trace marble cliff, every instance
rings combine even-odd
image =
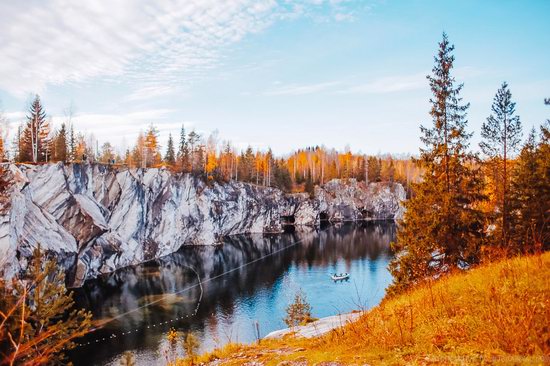
[[[286,194],[277,189],[239,182],[207,184],[202,180],[189,174],[175,174],[166,169],[120,169],[103,165],[57,163],[44,165],[8,165],[3,169],[1,178],[9,184],[0,193],[0,277],[9,278],[25,270],[30,256],[38,245],[67,271],[69,286],[79,286],[87,279],[175,252],[183,245],[207,245],[219,243],[223,237],[237,234],[281,232],[284,225],[317,227],[321,220],[335,221],[385,220],[399,219],[404,212],[401,203],[405,198],[405,191],[400,184],[378,183],[367,184],[353,180],[333,180],[315,189],[314,197],[304,194]]]

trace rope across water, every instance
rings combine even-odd
[[[281,248],[275,250],[269,253],[254,259],[241,265],[214,276],[201,281],[199,274],[192,266],[184,265],[195,273],[198,279],[198,282],[175,292],[166,294],[155,300],[118,315],[105,322],[102,327],[90,329],[90,333],[102,329],[105,325],[130,314],[148,307],[163,301],[169,296],[178,295],[195,288],[198,286],[200,289],[200,294],[197,305],[192,313],[184,316],[180,316],[166,321],[150,324],[143,328],[149,329],[159,327],[197,315],[203,296],[203,284],[207,283],[220,278],[226,275],[239,270],[254,263],[261,261],[269,257],[299,244],[305,240],[305,237]],[[77,344],[76,348],[105,341],[111,339],[131,334],[132,332],[137,333],[140,328],[119,333],[119,335],[113,334],[107,337],[98,338],[93,341]],[[330,228],[328,225],[326,228],[319,231],[319,233],[323,232]]]

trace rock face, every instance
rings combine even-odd
[[[245,233],[281,232],[285,223],[310,226],[318,225],[320,220],[347,221],[370,219],[395,219],[402,215],[401,201],[405,199],[403,186],[374,183],[367,185],[352,180],[345,182],[335,180],[316,190],[313,200],[305,194],[284,195],[280,190],[238,182],[208,184],[190,174],[174,174],[165,169],[118,169],[101,165],[78,164],[64,165],[59,163],[39,166],[29,165],[9,165],[1,178],[12,183],[10,187],[0,194],[0,276],[9,278],[26,269],[28,259],[38,246],[67,270],[69,286],[80,286],[86,279],[175,252],[183,245],[202,245],[215,244],[224,236]]]
[[[368,184],[351,179],[344,181],[335,179],[328,182],[321,187],[315,187],[314,199],[309,199],[308,194],[298,194],[290,195],[287,199],[288,205],[282,217],[294,217],[294,225],[315,225],[321,220],[333,222],[370,220],[400,220],[405,212],[401,203],[406,199],[406,192],[401,184],[393,183],[372,183]]]

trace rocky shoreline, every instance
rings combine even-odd
[[[87,279],[175,252],[183,245],[207,245],[219,243],[224,236],[248,233],[280,233],[285,225],[317,227],[322,220],[332,221],[392,220],[401,218],[403,211],[401,203],[405,198],[405,189],[398,183],[375,183],[367,184],[353,180],[333,180],[316,189],[312,199],[306,194],[286,194],[276,188],[264,187],[242,182],[214,183],[208,184],[191,174],[176,174],[164,168],[130,169],[94,164],[67,164],[57,163],[42,165],[7,165],[2,178],[10,184],[0,195],[0,277],[9,278],[26,269],[28,260],[38,245],[68,272],[68,285],[78,287]]]
[[[354,322],[362,316],[364,312],[359,311],[342,314],[339,314],[321,318],[305,325],[297,326],[293,328],[286,328],[274,331],[267,334],[263,339],[271,339],[282,338],[289,334],[293,334],[298,337],[309,338],[318,337],[331,331],[331,330],[343,327],[348,324]]]

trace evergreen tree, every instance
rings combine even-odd
[[[185,131],[184,127],[182,124],[180,135],[180,139],[179,146],[177,154],[178,163],[179,167],[182,171],[186,172],[190,171],[190,153]]]
[[[390,157],[388,162],[386,162],[382,175],[382,177],[384,181],[393,183],[395,179],[395,168],[394,163],[392,158]]]
[[[67,159],[67,135],[65,123],[62,123],[61,127],[55,136],[54,141],[54,148],[53,161],[60,161],[65,162]]]
[[[70,126],[69,141],[69,160],[72,161],[76,160],[77,156],[76,155],[76,142],[74,132],[73,124],[71,122]]]
[[[174,146],[173,139],[171,134],[169,134],[169,137],[167,147],[166,154],[164,159],[165,163],[171,166],[174,166],[176,161],[175,156]]]
[[[205,146],[201,144],[196,148],[195,155],[194,153],[195,160],[194,164],[196,173],[205,173],[206,171],[206,159]]]
[[[25,161],[40,162],[47,161],[51,152],[49,137],[50,131],[49,123],[46,118],[46,114],[41,103],[39,96],[37,94],[30,107],[26,126],[23,132],[20,150],[20,161]]]
[[[114,149],[110,142],[106,142],[102,145],[101,149],[101,153],[99,157],[99,161],[103,164],[112,164],[115,159],[115,154]]]
[[[197,170],[200,171],[201,167],[200,166],[197,168],[197,143],[198,143],[200,139],[200,135],[198,134],[193,130],[188,134],[187,146],[188,144],[189,155],[189,159],[188,165],[189,171],[193,172]]]
[[[367,160],[367,170],[368,182],[380,182],[381,180],[381,168],[379,159],[373,156],[369,156]]]
[[[497,226],[500,230],[497,231],[498,242],[504,247],[508,247],[509,213],[508,207],[509,195],[509,188],[510,180],[508,162],[511,156],[517,149],[521,142],[522,129],[519,116],[515,115],[515,104],[512,100],[512,96],[510,91],[505,81],[497,92],[492,105],[492,113],[482,125],[481,135],[483,140],[480,144],[482,151],[489,157],[488,164],[491,169],[495,174],[494,179],[495,184],[499,189],[496,190],[499,197],[497,216]]]
[[[309,194],[309,195],[312,199],[314,196],[314,185],[310,171],[308,171],[305,183],[304,191]]]
[[[537,147],[536,136],[534,128],[530,133],[519,155],[514,168],[511,186],[510,203],[510,245],[515,252],[528,252],[542,246],[546,212],[550,209],[548,199],[546,203],[542,194],[544,190],[544,173],[541,165],[541,161]]]
[[[392,246],[398,253],[389,266],[394,280],[389,290],[390,294],[398,293],[410,286],[426,278],[432,278],[455,268],[463,269],[475,264],[479,258],[479,250],[483,233],[482,217],[476,206],[482,198],[482,184],[477,171],[472,168],[476,160],[476,156],[466,150],[471,134],[466,132],[467,121],[466,114],[469,104],[463,104],[460,95],[463,84],[457,85],[451,74],[454,61],[452,53],[454,46],[450,45],[447,36],[443,33],[443,39],[440,43],[433,70],[433,75],[428,76],[433,96],[430,100],[433,125],[429,128],[421,126],[422,141],[426,147],[420,149],[420,158],[417,162],[424,170],[423,181],[413,185],[414,196],[406,203],[406,212],[402,223],[398,229],[397,241]]]
[[[239,166],[240,170],[239,175],[241,181],[248,182],[252,182],[254,177],[254,166],[255,158],[252,147],[248,146],[245,152],[241,156],[241,161]]]
[[[286,192],[290,192],[292,188],[292,181],[290,173],[285,164],[284,160],[283,159],[279,160],[276,160],[273,165],[273,186],[282,190]]]
[[[137,139],[136,144],[133,149],[132,151],[131,160],[134,166],[139,167],[145,167],[145,161],[144,157],[145,147],[145,138],[142,132],[140,132]]]
[[[91,313],[81,310],[74,310],[72,294],[65,289],[63,272],[59,272],[57,264],[52,261],[42,262],[43,253],[37,249],[34,253],[24,278],[15,280],[9,283],[0,278],[0,364],[20,365],[56,365],[63,364],[65,360],[63,352],[75,347],[74,341],[88,332],[91,327]]]
[[[304,325],[312,321],[312,317],[311,314],[312,308],[307,299],[307,298],[301,289],[300,291],[296,293],[293,303],[288,305],[286,312],[287,316],[283,319],[286,325],[292,328],[299,325]]]

